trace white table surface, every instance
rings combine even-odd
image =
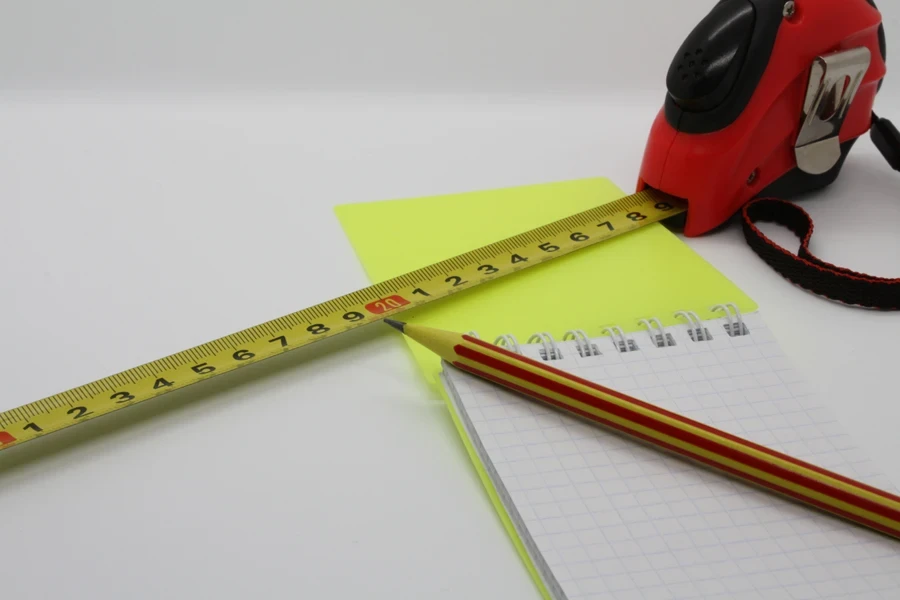
[[[335,204],[444,193],[607,175],[627,192],[635,185],[648,127],[661,102],[662,93],[456,94],[195,93],[57,92],[18,90],[3,95],[0,110],[0,290],[0,408],[6,410],[361,287],[368,282],[331,209]],[[537,592],[502,528],[464,452],[443,404],[430,395],[400,339],[379,327],[362,330],[68,430],[0,454],[0,595],[16,598],[538,598]],[[786,351],[893,479],[900,482],[900,406],[897,382],[900,317],[832,304],[791,286],[758,260],[734,227],[688,243],[755,298]],[[814,248],[825,260],[887,276],[900,276],[900,181],[866,139],[857,145],[838,184],[806,204],[817,223]],[[900,121],[900,84],[894,78],[878,100],[882,112]],[[775,238],[795,246],[790,234],[775,232]]]

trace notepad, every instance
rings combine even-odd
[[[554,599],[625,598],[725,598],[737,600],[781,598],[896,598],[900,587],[900,542],[793,502],[555,410],[446,365],[441,376],[450,399],[454,417],[512,525],[546,597]],[[758,311],[738,319],[732,316],[611,337],[582,337],[561,343],[552,338],[517,348],[524,355],[800,459],[894,493],[894,487],[835,420],[786,357]]]
[[[410,348],[425,377],[447,403],[448,412],[502,522],[541,594],[547,599],[642,598],[889,598],[900,588],[900,543],[751,488],[544,407],[442,364],[437,357],[411,343]],[[404,314],[404,320],[455,331],[468,331],[579,375],[888,490],[894,489],[820,404],[786,358],[753,300],[659,223]],[[374,283],[623,196],[623,192],[606,179],[600,178],[468,193],[340,206],[336,214]]]

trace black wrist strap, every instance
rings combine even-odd
[[[870,133],[873,142],[891,166],[896,170],[900,171],[900,133],[895,125],[886,119],[880,118],[873,113],[873,121]]]
[[[773,198],[758,198],[745,205],[742,213],[744,234],[750,246],[766,263],[791,282],[818,295],[850,305],[883,310],[900,310],[900,279],[890,279],[863,274],[825,262],[813,255],[809,248],[814,229],[813,220],[806,211],[793,203]],[[900,171],[900,133],[891,122],[873,115],[872,140],[894,169]],[[802,240],[797,255],[778,245],[760,231],[756,224],[761,221],[775,223],[788,228]]]
[[[850,305],[885,310],[900,310],[900,279],[889,279],[863,274],[822,261],[810,252],[809,247],[814,228],[813,221],[806,211],[792,203],[772,198],[761,198],[750,202],[743,208],[743,227],[745,236],[752,249],[770,266],[791,282],[818,295]],[[757,228],[755,224],[760,221],[777,223],[791,230],[802,240],[800,248],[796,255],[775,243]]]

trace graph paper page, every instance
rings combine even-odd
[[[895,599],[900,589],[900,545],[896,541],[794,503],[528,400],[449,366],[444,373],[451,399],[526,546],[552,595],[570,599],[815,599],[822,598]],[[705,322],[713,341],[692,341],[687,326],[668,328],[677,345],[658,349],[648,332],[629,335],[639,350],[620,354],[609,337],[592,339],[603,355],[581,357],[573,342],[559,343],[564,358],[552,362],[553,366],[874,486],[896,491],[817,400],[789,363],[758,312],[744,317],[750,335],[731,338],[724,329],[725,320]],[[524,355],[540,359],[540,345],[521,346]]]

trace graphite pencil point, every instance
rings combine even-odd
[[[406,323],[390,319],[385,319],[384,321],[385,323],[403,333]]]

